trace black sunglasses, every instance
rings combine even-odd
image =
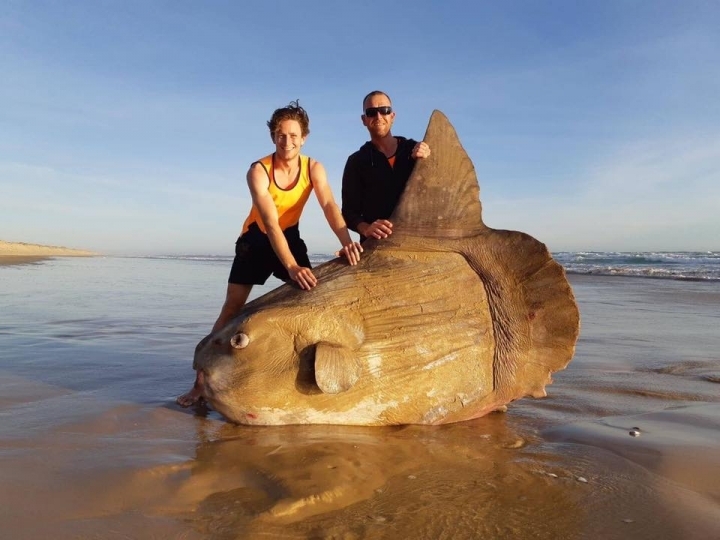
[[[384,116],[392,113],[392,107],[388,106],[382,106],[380,107],[372,107],[365,109],[365,116],[368,117],[373,118],[380,114]]]

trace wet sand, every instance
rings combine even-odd
[[[0,266],[8,265],[21,264],[31,264],[39,262],[49,258],[49,256],[34,256],[12,255],[0,255]]]
[[[356,428],[337,426],[240,427],[229,424],[211,410],[180,410],[172,401],[190,383],[190,367],[165,375],[160,351],[176,356],[174,335],[155,349],[148,344],[163,337],[149,328],[142,350],[153,352],[148,363],[132,364],[140,348],[130,343],[125,357],[113,357],[103,344],[97,350],[88,336],[107,331],[107,320],[96,330],[71,333],[62,325],[54,335],[73,339],[64,353],[57,340],[45,349],[29,328],[0,323],[0,337],[25,331],[25,339],[6,339],[14,352],[5,358],[19,363],[35,358],[37,366],[52,366],[58,355],[79,360],[72,377],[18,367],[8,360],[0,363],[0,527],[9,538],[201,538],[224,539],[287,538],[366,538],[707,539],[720,538],[720,344],[717,335],[719,285],[571,275],[582,316],[582,331],[575,359],[566,370],[556,374],[545,398],[516,400],[507,411],[464,423],[436,427]],[[151,391],[137,390],[132,399],[119,394],[153,376]],[[100,386],[93,372],[104,368]]]

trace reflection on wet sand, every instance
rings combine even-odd
[[[528,442],[522,434],[508,427],[506,415],[498,414],[474,422],[443,427],[363,428],[317,426],[293,426],[278,428],[237,427],[208,421],[200,424],[210,432],[197,434],[200,442],[191,461],[138,470],[110,490],[112,500],[125,499],[129,509],[140,507],[152,515],[174,516],[187,522],[197,532],[217,538],[255,538],[262,533],[269,537],[316,538],[395,538],[412,536],[422,538],[476,538],[478,534],[507,537],[532,531],[535,537],[558,538],[575,537],[583,520],[579,499],[588,486],[577,480],[576,473],[560,465],[538,462],[527,449]],[[152,486],[163,486],[160,492]]]
[[[188,430],[187,413],[164,407],[151,409],[117,403],[51,432],[4,444],[1,455],[15,464],[14,472],[3,466],[3,484],[12,490],[0,499],[3,508],[17,518],[14,538],[30,538],[52,533],[53,538],[305,538],[691,538],[711,538],[717,533],[720,514],[715,484],[708,482],[690,489],[659,464],[673,446],[655,438],[659,422],[681,424],[691,416],[709,421],[718,410],[684,410],[674,417],[639,417],[601,423],[590,422],[541,433],[510,415],[497,413],[471,422],[438,427],[364,428],[322,426],[238,427],[214,418],[197,419],[195,433]],[[642,425],[644,449],[645,460],[617,448],[627,422]],[[719,462],[716,455],[708,458],[706,465]],[[32,521],[38,511],[44,513],[41,521]],[[60,399],[49,389],[47,399]],[[603,434],[607,429],[618,431],[617,435]],[[705,424],[710,438],[713,424]]]

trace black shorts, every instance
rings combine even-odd
[[[289,282],[291,279],[287,271],[278,258],[273,249],[268,237],[253,223],[246,232],[236,241],[235,256],[228,281],[233,284],[250,285],[263,285],[271,274],[283,281]],[[299,235],[299,228],[295,226],[283,231],[290,250],[299,266],[311,268],[306,245]]]

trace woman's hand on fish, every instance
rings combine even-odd
[[[360,258],[360,253],[364,252],[360,242],[352,242],[342,247],[344,248],[334,254],[337,256],[342,256],[346,257],[350,265],[355,265],[359,262]]]

